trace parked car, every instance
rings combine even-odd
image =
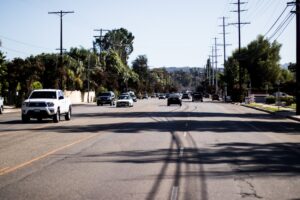
[[[133,107],[133,100],[131,96],[129,95],[120,95],[117,101],[116,102],[116,107]]]
[[[286,97],[291,96],[286,93],[282,92],[276,92],[272,94],[272,96],[277,97]]]
[[[4,109],[4,101],[3,97],[0,97],[0,114],[2,114]]]
[[[115,96],[114,92],[110,91],[105,92],[101,93],[97,96],[96,101],[97,99],[97,106],[101,105],[101,106],[105,104],[111,104],[109,105],[113,106],[115,101]]]
[[[27,99],[23,102],[21,110],[22,115],[21,116],[23,122],[29,122],[31,118],[35,118],[40,121],[44,118],[52,118],[55,123],[60,122],[60,115],[64,115],[66,120],[70,120],[71,118],[72,105],[69,99],[64,97],[64,93],[60,90],[54,89],[40,89],[38,90],[33,90]]]
[[[178,105],[182,106],[182,100],[179,94],[170,94],[167,101],[167,105],[170,106],[172,104],[180,104]]]
[[[203,102],[203,96],[201,92],[194,92],[192,96],[192,100],[193,102],[198,101]]]
[[[216,100],[217,101],[221,100],[219,99],[219,95],[217,94],[213,94],[212,97],[212,101]]]

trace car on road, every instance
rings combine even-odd
[[[193,102],[198,101],[203,102],[203,96],[201,92],[194,92],[192,95],[192,100]]]
[[[219,99],[219,95],[217,94],[213,94],[212,97],[212,101],[216,100],[217,101],[221,100]]]
[[[128,95],[120,95],[117,101],[116,102],[116,107],[133,107],[133,100],[131,96],[127,94]]]
[[[23,102],[21,110],[21,117],[23,122],[29,122],[31,118],[35,118],[40,121],[44,118],[52,118],[54,123],[58,123],[60,120],[60,116],[63,115],[65,116],[65,120],[70,120],[71,118],[72,106],[70,101],[68,98],[64,97],[64,93],[60,90],[54,89],[40,89],[38,90],[33,90],[27,99]]]
[[[177,104],[181,106],[182,106],[182,100],[180,95],[176,93],[172,94],[170,94],[167,100],[167,105],[170,106],[172,104]]]
[[[142,99],[148,99],[149,97],[147,93],[145,93],[142,97]]]
[[[109,105],[113,106],[115,101],[115,96],[114,92],[110,91],[105,92],[101,93],[97,96],[96,101],[97,99],[97,106],[101,105],[101,106],[105,104],[111,104]]]
[[[166,95],[162,93],[158,95],[158,99],[166,99]]]
[[[0,96],[0,114],[2,114],[4,109],[4,101],[3,97]]]
[[[182,99],[190,99],[191,98],[189,93],[183,93],[182,95]]]

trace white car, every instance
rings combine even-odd
[[[51,89],[41,89],[39,90],[33,90],[29,96],[29,98],[24,101],[22,105],[22,121],[25,122],[29,122],[31,118],[35,118],[39,120],[40,121],[44,118],[49,118],[53,119],[53,122],[57,122],[56,123],[60,121],[60,115],[64,115],[66,120],[70,120],[71,118],[71,114],[72,108],[70,100],[67,98],[65,98],[63,93],[61,90]]]
[[[120,95],[117,101],[116,102],[116,107],[133,107],[133,100],[131,96],[129,95]]]

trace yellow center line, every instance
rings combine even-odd
[[[7,167],[3,167],[5,168],[0,168],[0,173],[6,170],[7,169],[9,168]]]
[[[80,139],[64,146],[60,147],[42,155],[28,161],[13,167],[9,168],[5,168],[1,170],[0,171],[0,176],[17,170],[28,165],[32,164],[32,163],[42,159],[50,155],[67,148],[79,143],[83,142],[84,141],[94,137],[98,135],[99,134],[94,134],[96,135],[91,135]]]

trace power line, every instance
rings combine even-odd
[[[0,37],[10,41],[12,41],[16,43],[23,44],[21,45],[29,46],[35,48],[41,49],[45,49],[52,50],[49,48],[40,46],[24,42],[10,38],[2,35],[0,35]]]
[[[287,5],[280,15],[273,24],[270,28],[264,35],[264,37],[269,33],[279,20],[287,9],[288,7]]]
[[[277,33],[281,30],[292,16],[291,12],[290,14],[289,12],[288,14],[285,18],[279,25],[274,32],[269,38],[268,36],[268,40],[270,40],[274,37],[275,37]]]
[[[289,19],[290,19],[287,23],[283,29],[276,38],[275,40],[277,40],[282,34],[286,29],[287,27],[291,22],[294,18],[296,16],[292,15]]]

